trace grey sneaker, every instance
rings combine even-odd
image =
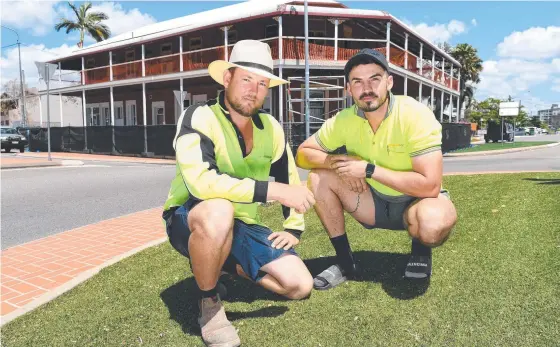
[[[209,347],[236,347],[241,345],[240,339],[234,326],[227,319],[223,305],[218,294],[217,296],[203,299],[199,302],[200,314],[198,321],[201,328],[201,333],[204,343]]]

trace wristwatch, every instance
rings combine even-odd
[[[375,170],[375,165],[370,163],[368,163],[366,167],[366,178],[371,178]]]

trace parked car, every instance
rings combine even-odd
[[[10,152],[14,148],[18,149],[22,154],[25,150],[25,148],[28,144],[28,141],[26,137],[18,133],[16,129],[12,127],[6,126],[0,126],[0,132],[1,148],[5,150],[5,152]]]

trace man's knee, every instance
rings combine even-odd
[[[234,218],[233,220],[234,210],[232,203],[223,199],[211,199],[202,202],[193,209],[189,215],[189,225],[192,233],[203,237],[212,239],[218,244],[223,244],[233,228]]]
[[[438,204],[426,204],[422,206],[418,206],[417,213],[416,213],[418,225],[418,239],[427,246],[436,247],[442,244],[447,238],[451,230],[456,223],[457,217],[455,209],[452,205],[443,207]]]
[[[286,291],[285,296],[290,299],[295,300],[300,300],[309,297],[313,288],[313,280],[310,274],[302,277],[295,281],[287,283],[285,287]]]
[[[322,188],[329,187],[331,186],[333,182],[337,179],[337,177],[334,171],[326,169],[312,169],[308,175],[308,186],[310,190],[314,193]]]

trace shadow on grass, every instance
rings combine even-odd
[[[389,253],[385,252],[363,251],[353,252],[357,262],[361,270],[359,276],[352,281],[365,281],[369,282],[380,283],[384,291],[389,295],[394,298],[405,300],[413,299],[424,294],[427,290],[430,283],[430,279],[412,280],[404,279],[404,271],[410,254]],[[330,266],[336,263],[335,257],[321,257],[323,258],[308,259],[304,261],[314,277]]]
[[[170,318],[174,320],[181,325],[182,329],[185,334],[196,335],[200,336],[200,329],[197,320],[199,312],[198,303],[198,289],[194,277],[191,276],[175,284],[161,292],[160,297],[167,307],[169,311]],[[227,295],[223,301],[230,302],[241,302],[250,303],[256,300],[264,300],[285,301],[286,299],[248,281],[237,277],[233,281],[227,276],[222,276],[220,280],[224,283],[227,289]],[[283,315],[289,309],[284,306],[271,306],[248,312],[226,311],[229,321],[251,318],[276,317]]]
[[[524,178],[523,180],[536,182],[540,182],[536,184],[551,185],[559,185],[560,183],[560,179],[547,179],[529,178]]]

